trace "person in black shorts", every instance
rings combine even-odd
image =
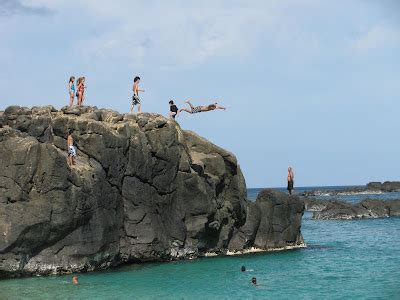
[[[137,75],[134,79],[134,83],[132,88],[133,92],[132,101],[130,111],[131,115],[134,111],[134,108],[137,104],[138,106],[138,113],[141,113],[141,101],[139,97],[139,92],[145,92],[145,91],[139,88],[140,77],[138,76]]]
[[[178,115],[179,111],[179,110],[176,105],[175,105],[173,100],[170,100],[169,102],[170,108],[170,110],[169,114],[170,118],[174,119],[175,121],[175,117]]]
[[[289,193],[290,196],[292,193],[293,188],[294,190],[294,175],[292,167],[289,167],[288,170],[287,182],[288,181],[287,189]]]

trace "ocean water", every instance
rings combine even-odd
[[[315,221],[311,219],[311,213],[304,213],[302,230],[308,249],[230,257],[218,257],[167,263],[155,263],[125,266],[112,271],[78,274],[80,284],[74,287],[71,283],[71,275],[7,280],[0,281],[0,299],[400,299],[400,218],[371,219],[348,221]],[[349,195],[342,198],[352,202],[368,198],[377,198],[370,195]],[[249,198],[254,200],[260,189],[248,189]],[[250,284],[251,277],[256,277],[259,285],[255,286]],[[392,199],[394,194],[381,194],[380,197]],[[239,268],[243,265],[250,271],[242,273]]]

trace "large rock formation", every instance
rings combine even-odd
[[[255,203],[250,202],[248,203],[246,223],[235,231],[232,239],[229,244],[229,249],[233,251],[238,251],[248,248],[252,246],[261,249],[274,249],[296,247],[302,247],[304,243],[300,230],[302,217],[304,212],[304,202],[297,196],[289,196],[281,192],[267,189],[260,192]]]
[[[305,199],[306,206],[306,210],[313,211],[313,219],[320,220],[345,220],[369,218],[398,217],[400,216],[400,200],[381,200],[367,199],[357,203],[350,203],[342,201],[332,200]]]
[[[225,254],[229,250],[238,251],[256,246],[265,250],[290,245],[301,245],[300,221],[303,208],[298,199],[267,193],[254,204],[247,202],[245,181],[234,155],[214,145],[192,132],[181,130],[178,124],[156,114],[122,115],[113,111],[88,107],[57,110],[50,106],[29,108],[8,107],[0,116],[0,277],[94,270],[136,261],[158,261],[194,257],[210,252]],[[72,130],[78,154],[77,165],[71,168],[67,165],[66,140],[68,130]]]

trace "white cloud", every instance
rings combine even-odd
[[[392,47],[400,47],[400,30],[394,30],[396,29],[380,24],[378,24],[371,27],[355,39],[353,41],[351,45],[352,50],[358,53],[367,53],[374,50]]]
[[[267,14],[254,8],[241,9],[229,6],[225,7],[211,2],[207,5],[185,5],[181,6],[176,3],[165,3],[156,5],[137,5],[125,10],[116,9],[104,17],[109,18],[111,14],[117,20],[119,24],[99,36],[91,38],[83,48],[86,55],[93,54],[101,58],[106,58],[118,55],[129,59],[137,64],[152,64],[177,66],[200,64],[209,59],[221,56],[239,56],[246,55],[256,41],[261,29],[257,24],[263,27],[268,20]],[[103,15],[103,8],[98,14]]]
[[[72,11],[77,10],[88,25],[97,23],[102,27],[98,34],[82,38],[77,42],[76,51],[89,59],[103,60],[124,59],[134,65],[155,65],[163,67],[178,67],[198,65],[214,59],[244,60],[261,44],[271,47],[286,48],[292,51],[296,50],[301,54],[320,52],[320,42],[316,36],[303,30],[301,21],[296,14],[296,9],[305,7],[311,10],[321,5],[308,0],[296,1],[245,1],[241,0],[229,1],[225,0],[191,1],[126,1],[100,2],[91,0],[73,2]],[[61,13],[66,20],[71,12],[71,2],[65,1],[36,0],[37,2]]]
[[[43,6],[38,6],[34,4],[37,4],[33,2],[32,5],[27,5],[24,1],[18,0],[0,0],[0,17],[1,15],[10,16],[15,14],[36,15],[49,15],[52,13],[50,10]]]
[[[109,61],[122,60],[133,66],[147,65],[163,68],[190,67],[217,60],[241,61],[245,60],[261,49],[272,49],[287,56],[291,63],[305,63],[320,57],[340,55],[349,55],[348,48],[354,54],[397,45],[400,37],[399,32],[383,23],[364,24],[364,14],[355,11],[356,3],[348,6],[333,4],[327,1],[297,0],[280,1],[276,0],[264,1],[224,0],[184,1],[179,0],[161,1],[154,0],[140,1],[116,0],[112,1],[78,0],[73,2],[65,0],[24,0],[24,4],[45,7],[52,11],[56,11],[59,19],[65,20],[64,26],[74,27],[76,37],[75,52],[81,57],[90,61]],[[89,35],[80,35],[78,27],[98,27]],[[360,25],[367,29],[354,38],[348,32],[355,32]]]

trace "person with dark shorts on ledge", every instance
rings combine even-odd
[[[289,195],[292,195],[292,191],[294,188],[294,175],[292,167],[289,167],[288,170],[287,182],[288,181],[287,189],[289,193]]]
[[[169,114],[170,118],[174,119],[175,121],[175,117],[178,115],[179,111],[179,110],[176,105],[175,105],[173,100],[170,100],[169,102],[170,108],[170,110]]]

